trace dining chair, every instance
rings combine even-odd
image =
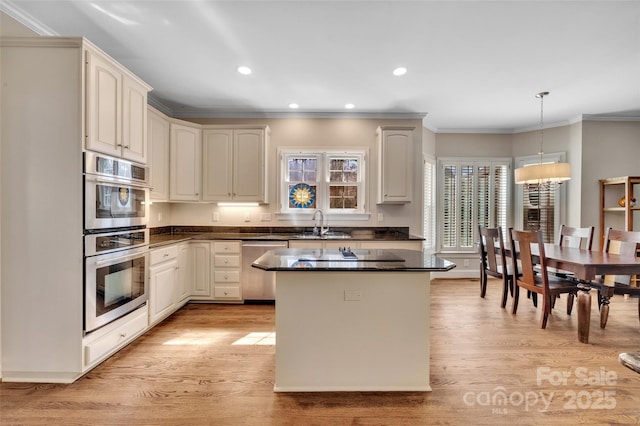
[[[479,230],[480,264],[480,295],[483,299],[486,294],[488,276],[492,276],[501,279],[503,284],[502,294],[501,307],[505,309],[509,291],[513,296],[513,276],[511,266],[507,263],[506,258],[503,236],[501,227],[493,228],[478,226]]]
[[[514,292],[512,313],[516,315],[518,304],[520,286],[535,295],[540,294],[542,301],[540,328],[546,328],[547,321],[553,302],[557,295],[568,294],[567,307],[567,314],[570,315],[573,307],[573,301],[578,289],[576,281],[565,279],[548,275],[547,268],[544,243],[542,231],[519,231],[509,228],[509,240],[511,249],[513,269],[515,277],[514,282]],[[539,257],[540,270],[537,274],[534,268],[536,264],[532,250],[532,246],[537,246]],[[520,261],[520,267],[518,266],[517,257]]]
[[[627,294],[638,296],[638,316],[640,321],[640,287],[631,286],[631,277],[627,275],[604,275],[589,283],[590,286],[598,289],[598,304],[600,312],[600,327],[605,328],[608,319],[610,298],[615,294]],[[604,241],[602,249],[604,253],[628,255],[637,255],[638,248],[640,244],[640,231],[626,231],[609,228],[606,229]]]
[[[594,231],[594,226],[581,228],[571,227],[562,224],[560,227],[556,244],[559,246],[563,246],[577,248],[587,250],[591,250],[592,246]],[[571,272],[549,267],[547,272],[562,277],[574,277]]]

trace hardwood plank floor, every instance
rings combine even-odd
[[[251,332],[274,332],[274,307],[262,305],[226,305],[190,304],[71,385],[1,383],[0,388],[0,424],[5,425],[409,425],[584,424],[640,424],[640,374],[622,366],[617,359],[620,352],[640,351],[640,329],[636,299],[613,298],[606,330],[599,329],[597,305],[593,302],[590,344],[578,343],[576,309],[571,317],[566,315],[564,298],[557,303],[546,330],[538,329],[538,312],[522,294],[517,316],[510,314],[511,299],[507,311],[499,308],[500,282],[490,281],[486,299],[480,299],[478,280],[435,280],[432,285],[431,322],[431,372],[432,392],[366,393],[273,393],[275,347],[266,339],[263,344],[233,345]],[[508,397],[499,404],[502,393]]]

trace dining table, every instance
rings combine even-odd
[[[546,243],[545,248],[545,264],[549,267],[571,272],[579,282],[578,286],[580,290],[577,299],[578,321],[578,340],[583,343],[588,343],[591,311],[591,299],[589,282],[602,275],[640,275],[640,258],[632,255],[625,255],[613,254],[600,251],[590,251],[572,247],[562,246]],[[610,287],[610,291],[600,291],[600,309],[601,313],[600,326],[604,328],[608,311],[609,300],[613,295],[613,287]],[[538,246],[532,246],[532,252],[539,262]],[[510,250],[506,250],[508,255],[510,256]]]

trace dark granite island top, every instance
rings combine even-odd
[[[349,250],[327,249],[278,249],[269,251],[253,262],[252,266],[267,271],[398,271],[414,271],[443,272],[453,269],[456,265],[451,262],[421,251],[398,249],[359,249]]]

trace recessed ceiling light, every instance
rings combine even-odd
[[[252,71],[249,67],[245,66],[239,66],[237,69],[238,72],[244,75],[248,75],[252,73]]]
[[[355,108],[355,105],[351,103],[347,103],[346,105],[345,103],[345,108],[347,109],[351,109]]]
[[[401,76],[407,73],[407,68],[403,67],[399,67],[393,70],[393,74],[396,76]]]
[[[290,103],[289,106],[290,109],[298,109],[299,107],[300,106],[296,103]]]

